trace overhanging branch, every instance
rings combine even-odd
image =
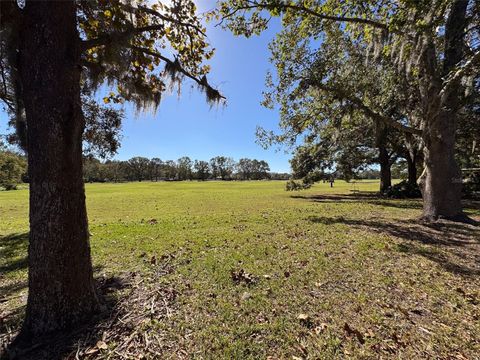
[[[385,124],[403,132],[418,135],[422,135],[422,131],[419,129],[404,125],[392,119],[377,112],[372,109],[367,105],[359,98],[341,89],[334,87],[328,86],[320,82],[312,82],[310,81],[305,84],[311,86],[312,86],[324,91],[329,92],[333,94],[341,99],[346,100],[353,104],[367,116],[374,120],[379,121],[385,123]]]
[[[140,27],[132,27],[126,30],[101,34],[98,38],[81,41],[81,45],[82,51],[99,46],[107,45],[115,41],[123,41],[128,42],[130,37],[136,34],[149,31],[164,30],[166,26],[163,24],[154,24]],[[194,24],[186,23],[163,14],[155,10],[142,6],[136,7],[127,4],[123,4],[122,7],[125,11],[132,12],[143,12],[154,16],[162,20],[162,21],[178,25],[187,29],[192,29],[203,36],[207,36],[201,28]]]
[[[138,33],[149,31],[162,30],[164,29],[164,25],[157,24],[159,25],[153,25],[145,26],[137,28],[132,28],[124,31],[107,33],[101,35],[97,38],[88,40],[81,41],[81,47],[82,51],[84,51],[95,47],[107,45],[114,42],[123,42],[127,43],[130,37]]]
[[[369,25],[379,29],[388,30],[388,26],[385,24],[371,19],[367,19],[355,17],[339,16],[328,15],[323,13],[318,12],[302,5],[302,6],[291,4],[277,4],[259,3],[251,1],[249,5],[235,7],[233,11],[227,14],[222,17],[222,21],[234,15],[239,11],[244,10],[260,9],[261,10],[272,10],[277,9],[284,10],[292,10],[307,14],[324,20],[328,20],[340,22],[358,23],[359,24]]]
[[[220,92],[212,87],[208,82],[206,76],[199,78],[195,76],[181,66],[177,59],[173,61],[159,53],[146,48],[135,46],[127,46],[131,49],[135,51],[141,52],[159,59],[163,61],[171,68],[173,68],[177,71],[198,84],[202,88],[206,91],[208,98],[215,101],[226,99]]]
[[[160,19],[167,22],[173,23],[180,26],[187,28],[191,28],[204,36],[206,36],[205,32],[199,27],[193,24],[186,23],[168,16],[161,13],[153,9],[144,6],[140,6],[136,7],[128,4],[123,4],[122,7],[126,10],[130,12],[144,12],[159,18]]]

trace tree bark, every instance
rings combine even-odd
[[[407,164],[408,176],[408,180],[407,178],[408,183],[412,185],[416,185],[417,181],[417,175],[416,160],[414,155],[412,158],[412,154],[408,153],[406,156]]]
[[[424,137],[425,170],[421,185],[423,200],[423,218],[427,220],[435,220],[439,218],[444,218],[454,220],[463,220],[465,216],[462,211],[461,198],[462,179],[460,169],[455,160],[455,116],[447,111],[441,111],[437,118],[431,121],[428,127],[428,131]]]
[[[423,140],[424,140],[425,169],[421,183],[423,199],[423,218],[429,220],[444,218],[459,221],[469,221],[468,217],[462,212],[461,197],[462,180],[460,169],[455,160],[455,147],[456,117],[460,106],[461,86],[460,79],[455,80],[456,82],[446,94],[442,94],[443,78],[462,60],[464,49],[463,42],[465,38],[466,12],[469,1],[463,0],[454,0],[445,25],[445,52],[443,62],[443,73],[438,73],[434,40],[424,37],[424,47],[420,61],[424,64],[420,74],[422,81],[421,89],[424,112]]]
[[[390,157],[387,150],[385,146],[379,146],[379,153],[380,175],[380,192],[383,193],[387,191],[391,186],[391,168]]]
[[[378,120],[375,124],[375,131],[376,145],[378,149],[378,160],[380,167],[380,192],[383,193],[387,191],[391,186],[391,166],[390,157],[387,146],[389,130],[387,126],[383,123]]]
[[[30,238],[28,254],[29,268],[29,291],[25,318],[19,339],[26,341],[63,329],[67,329],[80,322],[87,320],[99,307],[94,285],[90,251],[82,167],[82,136],[84,124],[80,98],[80,66],[79,37],[76,26],[76,10],[74,1],[63,1],[59,2],[43,1],[27,1],[24,10],[24,24],[21,31],[20,54],[20,72],[27,122],[27,144],[30,185]]]

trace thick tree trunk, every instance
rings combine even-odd
[[[441,110],[437,118],[429,122],[428,131],[424,136],[425,171],[422,177],[421,184],[423,199],[423,217],[428,220],[435,220],[439,218],[445,218],[453,220],[462,220],[466,216],[462,213],[461,196],[462,181],[461,172],[454,158],[455,152],[455,126],[454,115],[445,110]]]
[[[95,293],[90,252],[84,187],[82,173],[82,137],[84,121],[80,103],[80,74],[78,36],[74,1],[27,1],[24,11],[24,25],[21,32],[20,71],[27,122],[27,143],[30,186],[29,290],[25,321],[19,338],[30,341],[34,338],[72,326],[89,318],[98,308],[98,301]]]
[[[385,193],[391,186],[391,168],[390,157],[387,150],[384,146],[379,146],[379,153],[380,175],[380,192]]]
[[[436,65],[435,45],[432,39],[425,38],[424,47],[421,59],[425,69],[420,72],[423,81],[422,91],[425,117],[423,133],[425,161],[425,169],[421,185],[424,205],[423,212],[423,218],[430,220],[441,218],[464,221],[468,221],[468,217],[462,212],[461,197],[462,182],[460,169],[455,161],[455,148],[456,116],[460,107],[461,83],[458,79],[453,83],[449,84],[450,88],[444,93],[443,77],[448,75],[462,59],[464,51],[463,42],[465,38],[466,15],[468,0],[454,0],[451,4],[451,8],[446,22],[444,42],[445,47],[443,65],[443,73],[438,77]]]

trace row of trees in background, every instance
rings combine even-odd
[[[193,160],[188,157],[181,157],[177,161],[169,160],[163,161],[159,158],[134,157],[126,161],[110,160],[104,162],[92,157],[85,158],[84,163],[84,178],[86,182],[104,182],[108,181],[112,182],[131,181],[151,181],[170,180],[168,181],[198,180],[203,181],[212,179],[227,180],[261,180],[266,179],[285,180],[289,178],[290,174],[271,173],[269,165],[266,161],[262,160],[243,158],[236,162],[230,157],[218,156],[207,161],[201,160]]]
[[[158,181],[162,180],[173,181],[196,180],[202,181],[215,179],[222,180],[288,180],[291,175],[287,173],[280,173],[270,172],[269,164],[263,160],[243,158],[236,162],[230,157],[218,156],[207,161],[199,160],[192,160],[188,157],[182,157],[175,161],[171,160],[163,161],[159,158],[134,157],[126,161],[114,160],[101,161],[94,157],[90,156],[84,158],[83,174],[86,182]],[[0,187],[7,190],[14,190],[20,182],[28,182],[27,167],[27,158],[15,151],[2,147],[0,151]]]
[[[398,159],[391,167],[391,178],[409,181],[408,180],[409,173],[408,172],[408,166],[407,162],[403,159]],[[381,172],[379,168],[370,167],[356,172],[353,177],[354,179],[365,180],[376,180],[381,178]],[[350,179],[344,176],[340,176],[337,178],[343,179],[347,181]]]

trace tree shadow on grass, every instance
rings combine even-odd
[[[17,233],[8,235],[0,236],[0,274],[6,275],[9,273],[28,268],[28,263],[26,254],[27,252],[29,232],[24,233]],[[13,261],[12,258],[16,258]]]
[[[0,309],[8,307],[10,302],[16,302],[20,301],[28,284],[26,280],[21,279],[17,276],[10,277],[9,275],[19,271],[27,270],[28,264],[27,256],[26,256],[28,244],[28,233],[18,233],[4,236],[0,236]],[[0,313],[0,328],[2,331],[7,328],[11,328],[15,325],[16,313],[22,313],[22,308],[20,307],[17,312],[17,309],[5,319],[4,312]]]
[[[342,217],[330,217],[312,216],[307,219],[312,222],[328,225],[337,224],[344,224],[356,228],[384,234],[400,239],[399,251],[423,256],[437,263],[446,270],[455,274],[467,277],[474,277],[480,275],[480,228],[467,224],[442,221],[431,223],[408,220],[349,219]]]
[[[28,284],[26,280],[22,280],[24,281],[12,281],[8,283],[0,285],[0,304],[11,300],[17,297],[21,296],[16,294],[27,288]]]
[[[292,198],[307,200],[320,203],[330,203],[353,204],[360,204],[358,203],[406,209],[422,209],[421,199],[390,199],[382,196],[376,192],[362,192],[358,191],[344,194],[334,194],[300,195],[291,195]]]
[[[405,209],[413,209],[422,210],[422,199],[392,199],[381,196],[378,192],[357,191],[344,194],[328,194],[306,195],[291,195],[291,198],[308,200],[313,202],[324,203],[358,204],[360,203],[365,204],[376,205],[386,207],[391,207]],[[462,202],[465,209],[476,211],[480,211],[480,201],[471,199],[464,199]]]

